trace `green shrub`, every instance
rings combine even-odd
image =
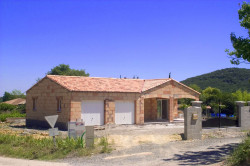
[[[113,150],[109,147],[108,141],[106,137],[102,137],[99,143],[99,145],[101,145],[102,146],[101,153],[109,153]]]
[[[17,111],[13,111],[9,113],[4,113],[0,114],[0,121],[5,122],[6,120],[6,118],[23,117],[26,117],[26,114],[23,114]]]
[[[250,135],[248,135],[248,137],[238,146],[227,160],[228,165],[235,166],[246,165],[250,165]]]
[[[56,137],[56,144],[55,146],[52,138],[44,138],[36,139],[31,136],[21,136],[5,134],[0,133],[0,155],[12,157],[31,159],[49,160],[63,158],[67,156],[85,156],[90,155],[96,153],[108,153],[112,150],[108,147],[107,138],[101,138],[101,140],[98,147],[95,146],[91,148],[82,147],[81,139],[65,138]]]
[[[18,105],[16,109],[18,112],[22,113],[26,113],[26,109],[25,111],[26,107],[26,105],[24,104],[20,104],[22,105]]]
[[[79,139],[75,139],[65,138],[67,139],[60,138],[56,138],[56,146],[54,146],[54,143],[52,138],[48,138],[36,139],[31,136],[20,136],[12,135],[0,134],[0,155],[15,157],[30,159],[36,159],[49,160],[58,158],[62,158],[69,154],[69,153],[73,153],[77,151],[77,153],[87,155],[91,153],[91,150],[87,151],[86,148],[82,148],[81,145],[81,140]]]
[[[17,108],[17,106],[5,103],[0,103],[0,112],[5,111],[11,111]]]

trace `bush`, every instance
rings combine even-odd
[[[6,120],[6,118],[23,117],[26,117],[26,114],[23,114],[17,111],[13,111],[9,113],[4,113],[0,114],[0,121],[5,122]]]
[[[109,153],[113,150],[109,147],[108,141],[106,137],[102,137],[99,143],[99,145],[103,146],[101,150],[101,153]]]
[[[91,148],[87,148],[81,146],[86,143],[83,141],[79,138],[75,139],[71,138],[64,138],[56,137],[56,144],[55,146],[52,138],[41,138],[37,139],[30,136],[20,136],[16,135],[4,134],[0,133],[0,155],[19,158],[32,159],[49,160],[63,158],[67,156],[87,156],[96,153],[109,153],[112,149],[108,147],[107,138],[102,137],[99,143],[99,147],[94,146]]]
[[[242,165],[242,166],[246,165],[250,165],[250,135],[248,135],[248,136],[234,151],[228,159],[227,161],[228,165],[234,166],[238,166]]]
[[[5,111],[11,111],[17,108],[17,106],[5,103],[0,103],[0,112]]]
[[[31,136],[21,136],[2,134],[0,132],[0,155],[15,157],[30,159],[44,159],[49,160],[58,158],[62,158],[69,154],[69,153],[73,153],[77,151],[80,154],[89,155],[91,152],[91,150],[87,151],[86,148],[82,148],[81,145],[81,140],[79,139],[75,139],[65,138],[67,139],[60,138],[56,138],[56,146],[54,146],[54,143],[52,138],[48,138],[36,139]]]
[[[22,113],[26,113],[26,109],[25,111],[26,107],[26,105],[24,104],[20,104],[22,105],[18,105],[16,109],[18,112]]]

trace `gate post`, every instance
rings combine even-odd
[[[236,101],[238,114],[238,123],[239,127],[241,127],[243,129],[250,129],[250,103],[248,100],[248,106],[244,106],[246,102],[242,101]]]
[[[185,108],[184,113],[184,138],[185,140],[192,139],[201,139],[202,133],[202,111],[201,107],[202,101],[192,101],[192,105],[191,107]]]

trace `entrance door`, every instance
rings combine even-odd
[[[158,120],[163,119],[167,119],[167,100],[158,99],[157,102],[157,119],[160,119]]]

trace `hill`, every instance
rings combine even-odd
[[[250,92],[250,69],[240,68],[228,68],[220,70],[219,70],[209,73],[194,77],[192,77],[182,81],[181,82],[187,85],[194,84],[195,84],[201,87],[201,89],[205,89],[209,86],[217,88],[224,92],[234,92],[239,89],[244,90],[248,90],[246,91]]]

